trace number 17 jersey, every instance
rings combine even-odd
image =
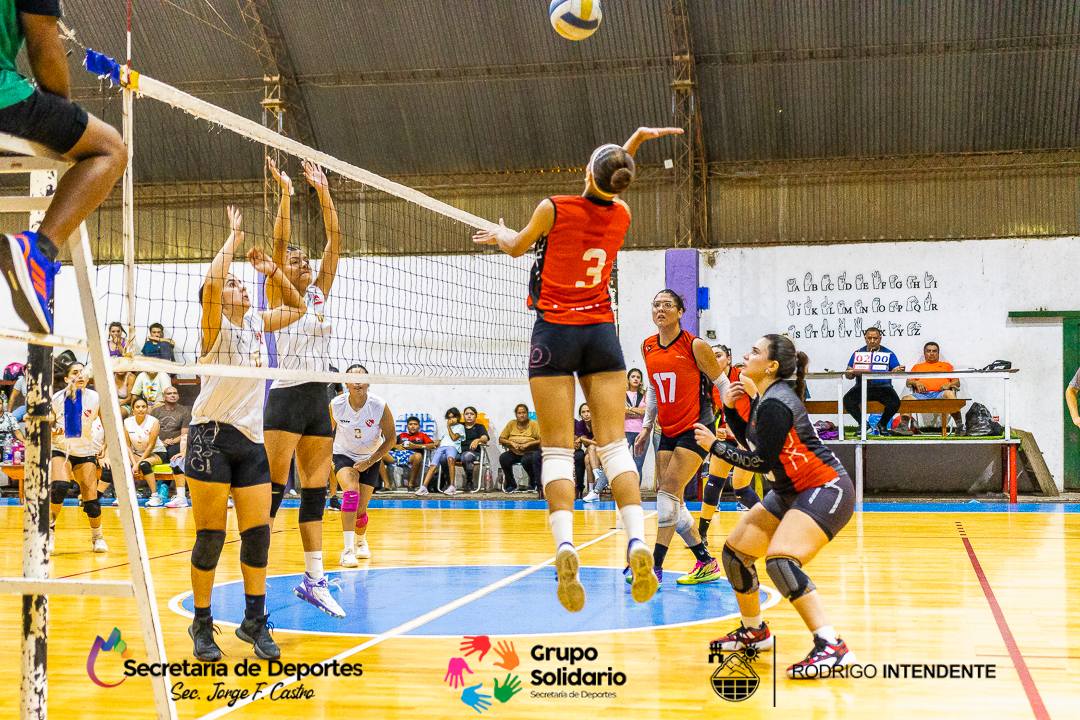
[[[648,381],[653,387],[657,401],[657,420],[665,437],[674,437],[690,430],[699,422],[708,425],[714,420],[711,405],[711,381],[699,368],[693,352],[693,344],[697,337],[682,329],[678,336],[667,346],[661,345],[658,333],[642,343],[642,354],[645,363]]]
[[[528,304],[547,322],[563,325],[588,325],[615,321],[608,288],[614,260],[624,241],[630,222],[630,212],[620,203],[581,196],[550,196],[555,209],[555,216],[551,231],[537,243],[536,260],[531,272]]]

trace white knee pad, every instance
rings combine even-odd
[[[658,526],[662,528],[675,526],[678,520],[680,503],[679,499],[675,496],[662,490],[657,492],[657,498]]]
[[[568,480],[573,482],[574,476],[574,458],[573,449],[557,447],[543,447],[541,453],[542,460],[541,479],[542,487],[546,487],[549,482],[557,480]]]
[[[610,481],[622,474],[631,472],[637,475],[637,468],[628,444],[625,440],[618,440],[597,448],[598,454],[605,473]]]
[[[693,518],[685,503],[681,503],[678,510],[676,525],[676,532],[681,536],[694,526]]]

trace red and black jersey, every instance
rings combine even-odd
[[[549,199],[555,207],[555,218],[551,231],[537,243],[537,257],[531,273],[528,303],[547,322],[564,325],[588,325],[615,321],[608,287],[615,258],[624,241],[630,222],[630,213],[622,204],[580,196],[554,196]]]
[[[781,493],[797,492],[822,486],[840,476],[846,477],[846,472],[834,454],[819,438],[810,420],[804,405],[789,383],[775,382],[753,401],[748,423],[736,413],[728,413],[729,425],[741,443],[750,449],[745,451],[729,442],[713,444],[713,453],[723,460],[738,467],[769,475],[775,491]]]
[[[713,384],[699,368],[693,352],[693,344],[697,337],[682,329],[678,336],[667,346],[661,345],[658,333],[642,343],[642,353],[646,367],[647,380],[652,386],[656,395],[658,412],[657,419],[665,436],[674,437],[693,428],[694,423],[710,424],[713,419],[710,390]]]
[[[726,418],[725,413],[729,411],[724,405],[718,388],[713,384],[711,391],[711,395],[714,411],[717,417],[717,427],[724,427],[728,424]],[[751,408],[751,404],[749,398],[745,396],[740,396],[736,402],[735,410],[741,415],[744,420],[749,419]],[[733,383],[739,379],[741,375],[741,368],[730,365],[726,374],[729,382]]]

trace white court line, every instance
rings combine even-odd
[[[543,561],[479,589],[384,632],[363,643],[357,645],[321,662],[312,665],[328,665],[336,661],[342,661],[373,646],[424,625],[474,601],[540,570],[556,561],[553,556]],[[223,717],[269,695],[267,692],[258,698],[250,697],[238,701],[232,706],[224,706],[202,716],[197,720],[212,720]],[[622,530],[615,528],[577,547],[579,551],[589,547],[618,534]],[[301,678],[296,675],[277,681],[282,688],[298,682]],[[654,511],[646,514],[646,518],[656,514]]]

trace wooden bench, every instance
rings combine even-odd
[[[953,413],[961,411],[970,399],[958,398],[956,399],[910,399],[902,400],[899,412],[905,415],[911,415],[919,413],[934,414],[941,415],[941,434],[944,438],[947,433],[947,417]],[[837,415],[837,401],[815,400],[809,400],[804,403],[808,413],[812,415]],[[867,401],[867,411],[880,413],[884,410],[883,405],[875,401]]]

